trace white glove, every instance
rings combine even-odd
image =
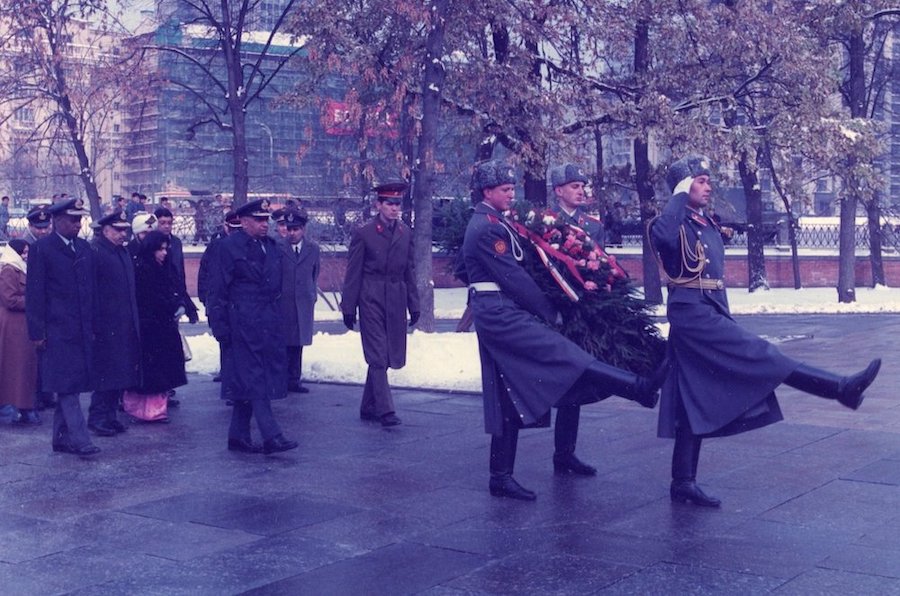
[[[689,192],[695,177],[689,176],[680,181],[676,186],[673,191],[673,196],[683,192],[687,194]]]
[[[174,317],[176,321],[180,319],[185,313],[186,312],[184,306],[179,306],[176,312]]]

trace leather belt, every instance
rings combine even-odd
[[[491,282],[473,282],[468,285],[469,290],[477,293],[484,292],[500,292],[501,290],[498,284]]]
[[[705,290],[725,290],[725,285],[724,280],[720,279],[704,278],[675,278],[670,280],[668,284],[669,288],[687,288]]]

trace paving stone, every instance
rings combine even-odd
[[[306,594],[365,594],[373,596],[382,595],[388,596],[417,593],[455,578],[482,566],[485,562],[484,558],[476,555],[406,543],[400,543],[262,586],[247,593],[268,596]]]
[[[862,468],[851,473],[842,475],[842,479],[883,484],[887,484],[895,486],[900,486],[900,460],[883,459],[874,462]]]
[[[747,595],[768,594],[780,586],[784,580],[767,577],[713,569],[696,565],[658,563],[639,571],[596,593],[606,595],[625,595],[670,596],[674,594],[708,595],[712,596],[722,594],[737,595]]]
[[[820,567],[858,573],[888,577],[900,579],[900,542],[895,535],[895,544],[898,548],[891,549],[852,545],[843,547],[820,563]]]
[[[584,557],[561,553],[549,554],[539,549],[526,552],[519,552],[495,561],[468,574],[448,582],[447,586],[480,591],[492,594],[508,594],[561,595],[593,593],[635,572],[638,568],[612,563],[606,563]]]
[[[782,586],[776,593],[780,596],[808,596],[812,594],[827,596],[845,596],[851,594],[876,594],[886,596],[900,594],[900,580],[892,578],[827,569],[816,568],[806,572]]]
[[[125,512],[146,517],[177,522],[199,522],[206,523],[212,520],[255,506],[263,505],[265,500],[259,497],[216,491],[202,491],[185,493],[124,508]]]
[[[258,504],[207,519],[204,523],[221,528],[228,528],[261,535],[275,535],[318,522],[356,513],[359,509],[347,505],[313,501],[297,495],[283,499],[273,499],[259,500]]]

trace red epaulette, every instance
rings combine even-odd
[[[586,219],[592,221],[596,223],[602,223],[602,219],[600,217],[585,213],[583,216]]]
[[[694,209],[687,208],[687,213],[689,218],[697,224],[705,227],[709,225],[709,220]]]

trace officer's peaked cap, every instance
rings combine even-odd
[[[131,224],[128,220],[124,210],[118,209],[100,219],[96,222],[95,226],[100,227],[108,225],[118,229],[127,229],[131,228]]]
[[[264,199],[260,199],[245,204],[237,209],[235,210],[238,217],[268,218],[270,214],[270,204],[268,200]]]

